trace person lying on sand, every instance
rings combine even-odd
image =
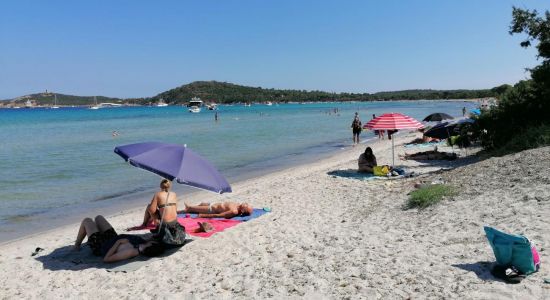
[[[185,204],[185,209],[177,213],[197,213],[198,217],[205,218],[214,218],[218,217],[227,218],[231,218],[237,216],[244,216],[251,215],[253,211],[253,207],[246,203],[224,202],[219,203],[201,203],[198,205],[189,205]]]
[[[457,157],[456,153],[438,152],[437,147],[436,149],[431,151],[427,151],[410,154],[405,153],[404,155],[399,155],[399,157],[403,160],[410,160],[408,159],[415,160],[455,160]]]
[[[126,234],[118,235],[109,222],[103,216],[99,215],[93,220],[90,218],[85,218],[81,223],[74,246],[74,250],[79,251],[82,242],[87,235],[88,239],[87,242],[92,250],[94,255],[99,256],[103,256],[103,261],[107,263],[120,261],[132,258],[141,254],[150,257],[157,256],[163,253],[165,249],[162,244],[151,241],[147,241],[139,236]]]

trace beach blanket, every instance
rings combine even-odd
[[[224,231],[226,229],[234,226],[243,222],[238,220],[225,219],[201,218],[196,218],[178,217],[178,221],[181,225],[185,227],[186,233],[192,236],[196,236],[205,238],[209,237],[218,232]],[[212,226],[213,230],[208,232],[196,232],[200,228],[198,222],[207,222]]]
[[[410,176],[410,174],[406,174],[397,176],[393,176],[389,177],[385,176],[376,176],[371,173],[364,173],[356,172],[358,171],[353,169],[350,169],[346,170],[338,170],[327,172],[327,174],[332,176],[334,178],[339,177],[348,178],[366,181],[371,180],[389,180],[407,177],[408,176]]]
[[[113,263],[104,263],[102,257],[93,255],[91,248],[84,243],[81,247],[80,251],[73,251],[71,246],[67,246],[56,249],[49,254],[36,257],[37,260],[43,262],[45,269],[50,269],[54,270],[61,269],[70,269],[75,268],[79,269],[88,268],[103,268],[110,272],[129,272],[134,271],[154,261],[162,259],[178,251],[180,247],[166,250],[161,256],[155,257],[148,257],[140,255],[131,259]],[[186,240],[186,244],[193,240]]]
[[[264,208],[262,209],[254,208],[253,213],[248,216],[239,216],[228,219],[224,218],[199,218],[197,214],[178,214],[178,222],[186,228],[186,231],[189,235],[203,237],[209,237],[215,233],[222,231],[226,229],[234,226],[242,222],[245,222],[259,217],[265,214],[270,211],[270,208]],[[198,222],[206,222],[211,224],[214,230],[207,232],[196,232],[199,227]]]
[[[252,214],[248,216],[237,216],[229,219],[223,218],[199,218],[198,214],[190,213],[186,213],[178,214],[177,221],[186,228],[186,233],[193,236],[205,237],[209,237],[215,233],[219,232],[243,222],[245,222],[259,217],[270,211],[271,209],[266,207],[261,209],[254,208]],[[195,232],[199,227],[198,222],[208,222],[213,226],[213,230],[208,232]],[[145,226],[136,226],[125,229],[128,231],[141,230],[151,230],[156,228],[156,226],[150,223]]]

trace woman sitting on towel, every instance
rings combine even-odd
[[[170,191],[171,186],[171,182],[167,179],[163,179],[160,183],[160,191],[157,192],[152,199],[151,202],[147,207],[145,212],[143,221],[142,226],[146,226],[150,223],[157,226],[160,222],[161,217],[163,217],[163,223],[171,223],[176,222],[177,216],[177,197],[176,193]]]
[[[205,218],[214,218],[218,217],[225,218],[231,218],[237,216],[244,216],[251,215],[253,211],[253,207],[246,203],[223,202],[221,203],[202,203],[194,206],[185,204],[186,207],[183,213],[197,213],[198,217]]]
[[[103,261],[109,263],[132,258],[141,254],[151,257],[161,255],[165,249],[162,244],[146,240],[136,235],[125,235],[127,234],[118,235],[109,222],[103,216],[99,215],[93,220],[90,218],[85,218],[81,224],[74,247],[76,250],[80,250],[80,246],[85,237],[88,237],[87,243],[90,247],[96,256],[103,256]]]
[[[358,172],[365,173],[372,173],[373,171],[373,167],[378,165],[377,164],[376,157],[375,157],[371,148],[367,147],[364,152],[359,156],[358,163]]]

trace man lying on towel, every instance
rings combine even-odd
[[[185,209],[182,211],[178,211],[178,213],[197,213],[199,218],[230,218],[238,216],[247,216],[252,214],[253,210],[252,206],[246,203],[224,202],[219,203],[201,203],[198,205],[189,205],[185,204]]]

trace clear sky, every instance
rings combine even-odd
[[[334,92],[372,92],[420,88],[443,89],[468,89],[489,88],[505,83],[512,84],[529,76],[524,69],[538,64],[535,49],[523,49],[518,45],[524,36],[509,36],[508,31],[513,5],[540,11],[550,10],[550,1],[478,0],[358,1],[260,0],[137,1],[130,0],[77,1],[3,0],[0,4],[0,100],[46,90],[67,94],[123,97],[148,97],[178,86],[199,80],[214,80],[267,88],[319,90]]]

